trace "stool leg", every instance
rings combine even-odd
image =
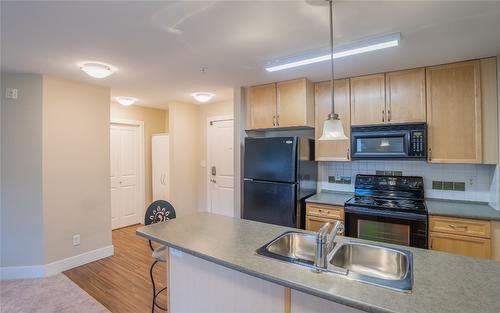
[[[155,307],[156,289],[156,288],[154,280],[153,271],[154,267],[158,262],[159,261],[154,261],[151,266],[150,269],[150,276],[152,284],[153,289],[152,306],[152,311],[150,312],[154,313]]]

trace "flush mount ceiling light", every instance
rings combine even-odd
[[[118,96],[113,98],[119,103],[124,106],[128,106],[132,105],[138,101],[138,99],[133,97]]]
[[[214,93],[206,92],[196,92],[191,94],[191,96],[197,101],[203,103],[205,103],[211,100],[215,95]]]
[[[109,76],[114,73],[114,71],[111,66],[110,66],[106,64],[95,62],[87,62],[89,63],[84,63],[80,65],[80,69],[90,76],[94,77],[95,78],[104,78]]]
[[[330,60],[333,53],[333,59],[336,59],[344,57],[378,50],[398,46],[400,41],[401,33],[394,33],[386,35],[367,39],[350,44],[341,46],[337,48],[332,52],[323,50],[305,55],[295,56],[273,62],[266,67],[266,71],[271,72],[292,68],[324,61]]]
[[[322,141],[331,140],[346,140],[348,139],[345,135],[342,123],[339,118],[338,114],[335,113],[335,106],[334,102],[335,98],[334,93],[334,52],[333,48],[334,30],[333,18],[334,10],[333,0],[327,0],[329,3],[330,34],[330,53],[329,55],[331,63],[331,113],[327,117],[324,123],[322,136],[318,139]]]

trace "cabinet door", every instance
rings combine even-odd
[[[482,258],[489,259],[491,256],[491,243],[490,239],[468,236],[440,233],[432,232],[430,234],[430,249],[462,255]]]
[[[373,75],[350,78],[351,96],[351,117],[352,125],[379,124],[386,122],[385,111],[385,83],[384,74],[377,74]]]
[[[418,68],[409,70],[386,73],[386,122],[391,123],[422,122],[426,122],[426,109],[425,86],[425,68]]]
[[[481,163],[482,159],[481,100],[480,71],[480,61],[469,61],[426,68],[427,86],[427,108],[429,155],[429,161],[437,163]]]
[[[299,79],[295,80],[287,81],[277,83],[277,126],[281,127],[314,126],[314,110],[313,87],[312,83],[305,79]]]
[[[324,224],[330,222],[331,224],[335,223],[338,219],[325,218],[314,216],[308,216],[310,215],[306,216],[306,230],[317,232]],[[343,235],[343,231],[338,233],[340,234],[338,235]]]
[[[315,144],[316,146],[315,153],[317,161],[349,161],[350,159],[350,110],[350,88],[348,79],[336,80],[334,86],[335,90],[335,112],[338,114],[344,128],[344,132],[349,139],[340,141],[319,141],[323,130],[323,124],[331,110],[331,85],[330,81],[315,84],[315,108],[316,112],[315,117]]]
[[[252,129],[271,128],[275,126],[276,104],[276,84],[273,83],[264,85],[249,87],[248,92],[248,129]]]

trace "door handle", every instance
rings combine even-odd
[[[385,122],[385,110],[382,110],[382,122]]]
[[[388,113],[388,120],[390,123],[392,116],[391,115],[391,111],[389,108]]]

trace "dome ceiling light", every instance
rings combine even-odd
[[[120,104],[124,106],[128,106],[132,105],[138,101],[138,99],[133,97],[118,96],[113,98]]]
[[[80,67],[80,69],[90,76],[96,78],[104,78],[109,76],[114,73],[114,70],[109,65],[101,63],[95,62],[89,62],[87,63],[83,63]]]

